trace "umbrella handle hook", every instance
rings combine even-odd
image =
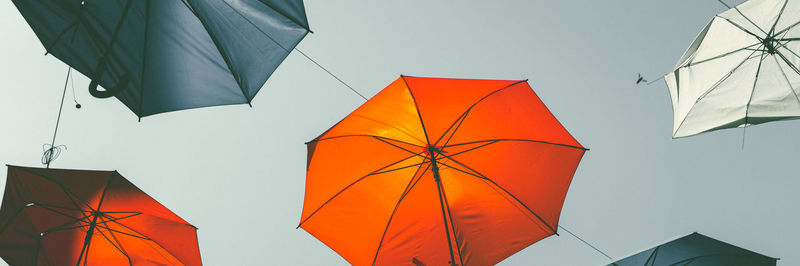
[[[99,80],[102,76],[105,69],[105,62],[101,62],[98,66],[95,76],[91,81],[89,88],[89,92],[93,97],[98,98],[108,98],[114,96],[123,90],[128,82],[130,81],[130,77],[129,73],[124,74],[116,85],[103,91],[98,90]]]

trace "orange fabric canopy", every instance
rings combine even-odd
[[[423,78],[402,76],[322,135],[308,143],[308,158],[306,191],[300,226],[355,265],[484,265],[495,264],[529,245],[555,233],[562,205],[573,175],[585,150],[563,127],[534,93],[526,81]]]
[[[48,169],[9,166],[5,192],[0,213],[0,257],[10,265],[174,265],[200,266],[201,261],[195,228],[143,192],[115,171],[99,171]]]

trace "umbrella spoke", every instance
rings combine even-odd
[[[425,152],[420,152],[391,163],[373,171],[372,172],[361,177],[357,179],[343,188],[332,196],[332,197],[327,200],[298,224],[297,228],[298,228],[320,210],[335,198],[346,190],[368,177],[373,176],[377,173],[395,165],[402,162],[417,156],[425,157],[420,154]]]
[[[759,36],[746,29],[740,25],[734,22],[729,19],[718,15],[718,16],[716,17],[721,18],[743,31],[756,38],[761,42],[764,39]]]
[[[556,230],[550,225],[545,222],[543,218],[542,218],[515,196],[495,182],[489,178],[479,172],[460,162],[446,155],[441,154],[446,158],[467,169],[475,173],[473,176],[477,177],[482,180],[488,181],[490,183],[495,187],[503,191],[503,194],[499,191],[495,190],[499,194],[504,196],[507,195],[514,199],[516,203],[522,206],[526,209],[532,214],[543,224],[547,227],[555,234],[557,234]],[[452,168],[458,170],[458,168]]]
[[[38,206],[45,210],[47,210],[60,215],[63,216],[67,217],[71,219],[79,219],[79,218],[65,213],[54,209],[48,206],[38,204],[34,204],[34,206]],[[83,212],[82,213],[83,215]]]
[[[99,229],[95,230],[98,231],[104,239],[105,239],[110,243],[121,253],[128,259],[130,265],[131,259],[125,250],[121,247],[121,243],[119,243],[117,239],[114,236],[114,240],[110,239],[103,231]]]
[[[775,29],[783,14],[788,3],[788,0],[784,0],[784,3],[781,9],[778,14],[777,19],[776,17],[775,21],[770,29],[769,33],[774,33]]]
[[[145,236],[140,235],[136,235],[129,233],[123,232],[109,227],[108,224],[113,222],[113,223],[117,224],[119,223],[115,221],[120,219],[113,220],[115,219],[108,219],[107,215],[99,218],[102,222],[99,222],[97,226],[101,228],[103,228],[109,231],[110,232],[114,232],[141,239],[147,240],[151,240],[151,239]]]
[[[741,12],[738,8],[739,7],[734,7],[735,10],[744,18],[752,25],[756,27],[759,30],[766,35],[769,34],[764,30],[760,27],[760,26],[755,23],[748,17]]]
[[[785,72],[781,66],[776,56],[773,55],[772,57],[785,80],[787,84],[789,89],[795,97],[796,101],[797,99],[798,104],[800,104],[800,98],[797,94],[792,85]]]
[[[376,139],[387,144],[412,154],[423,157],[425,157],[420,154],[425,153],[425,151],[420,152],[416,153],[412,151],[389,142],[380,138],[374,138]]]
[[[425,174],[430,168],[431,164],[427,164],[427,165],[420,175],[416,175],[422,167],[420,166],[412,179],[410,180],[403,193],[398,200],[390,216],[382,235],[373,260],[372,265],[375,265],[381,248],[387,232],[396,212],[403,200],[410,192],[422,178]]]
[[[699,65],[699,64],[711,61],[731,55],[738,52],[746,50],[759,51],[764,51],[759,48],[754,49],[753,47],[761,45],[762,44],[757,42],[751,45],[741,48],[709,58],[695,62],[691,62],[685,65],[680,67],[681,68],[682,68]]]
[[[457,124],[459,126],[463,122],[470,111],[477,105],[489,97],[496,94],[501,91],[516,85],[527,82],[527,80],[523,80],[512,83],[506,86],[493,91],[483,97],[473,104],[462,113],[462,115],[451,124],[446,132],[449,132],[452,127]],[[438,144],[441,140],[447,134],[445,133],[437,140],[434,146],[439,146]],[[458,128],[457,126],[456,128],[451,134],[450,138],[455,135]],[[446,142],[445,144],[441,146],[446,146]],[[446,141],[449,142],[449,139]]]
[[[67,187],[60,183],[49,177],[29,170],[24,168],[16,168],[18,169],[37,176],[40,177],[57,185],[63,190],[66,195],[72,202],[75,206],[76,208],[80,209],[78,202],[93,210],[89,204],[83,201],[79,198],[70,190]]]
[[[721,78],[710,88],[700,95],[696,101],[697,102],[698,102],[704,98],[704,97],[717,88],[740,68],[743,64],[754,57],[752,57],[756,52],[757,51],[753,51],[750,55],[743,60],[726,74]],[[691,108],[690,111],[691,113]]]
[[[758,77],[760,73],[763,60],[766,54],[762,54],[756,71],[754,80],[750,96],[746,105],[745,110],[744,126],[747,126],[749,110],[756,87],[758,83]]]
[[[318,142],[322,141],[348,137],[368,137],[381,139],[400,143],[404,144],[421,148],[425,147],[415,144],[390,138],[380,136],[364,134],[353,134],[351,135],[343,135],[324,138],[318,139],[313,140],[306,143],[307,144]]]
[[[589,150],[582,147],[564,144],[555,143],[543,141],[530,140],[524,139],[491,139],[487,140],[483,140],[473,141],[463,143],[451,144],[442,148],[454,147],[458,146],[475,144],[480,143],[494,143],[504,141],[516,141],[529,142],[545,144],[552,145],[567,147],[572,148],[584,150]],[[463,153],[462,151],[457,154]],[[482,147],[487,145],[483,145]]]
[[[421,126],[425,137],[425,141],[426,145],[430,146],[431,142],[426,129],[417,101],[413,93],[404,76],[401,75],[401,78],[406,86],[405,86],[407,90],[413,101],[419,120]]]

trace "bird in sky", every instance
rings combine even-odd
[[[642,73],[638,73],[638,79],[636,80],[636,84],[641,84],[639,83],[646,82],[644,83],[649,82],[640,74]]]

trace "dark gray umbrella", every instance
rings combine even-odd
[[[681,266],[687,265],[694,266],[775,266],[778,259],[762,255],[703,235],[695,232],[644,251],[610,264],[609,266]]]
[[[93,96],[102,98],[115,96],[139,117],[177,110],[211,106],[249,103],[273,72],[305,35],[310,32],[302,0],[12,0],[44,46],[47,51],[93,80],[89,90]],[[98,90],[97,85],[106,89]]]

